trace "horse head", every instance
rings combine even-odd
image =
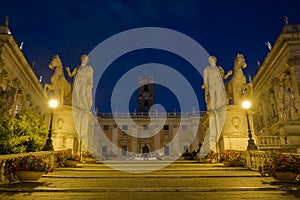
[[[53,56],[51,61],[49,65],[49,69],[54,70],[57,66],[61,66],[62,64],[62,63],[58,55],[54,55],[56,56]]]
[[[239,67],[246,68],[247,66],[247,62],[246,64],[245,59],[243,55],[238,53],[235,59],[234,63],[234,67]]]

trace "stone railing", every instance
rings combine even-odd
[[[247,167],[253,170],[258,170],[259,166],[263,166],[264,160],[265,160],[270,157],[270,153],[272,152],[260,151],[244,151],[242,154],[242,159],[244,159]],[[296,157],[296,158],[300,158],[300,154],[290,153],[283,153],[286,155],[292,155]]]
[[[203,117],[206,112],[207,111],[193,111],[191,112],[148,112],[150,113],[142,112],[122,112],[104,113],[97,113],[97,117],[98,116],[102,118],[110,118],[114,117],[121,118],[130,118],[128,117],[141,118],[148,117],[150,116],[155,118],[172,117],[177,118],[184,117],[182,118],[193,117]]]
[[[58,152],[46,151],[42,152],[36,152],[28,153],[16,154],[0,155],[0,165],[1,163],[0,170],[0,184],[12,182],[16,181],[14,175],[6,175],[8,174],[6,170],[6,163],[9,162],[10,162],[17,158],[21,156],[32,155],[33,155],[37,156],[41,158],[51,165],[54,168],[58,166],[57,160]]]
[[[263,148],[264,147],[269,147],[280,146],[280,137],[278,136],[261,136],[257,137],[258,141],[258,145]]]
[[[253,170],[258,170],[258,167],[263,165],[264,160],[268,158],[270,156],[264,151],[244,151],[242,155],[243,155],[243,160],[244,158],[247,167]]]

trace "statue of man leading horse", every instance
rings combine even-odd
[[[205,90],[207,109],[215,109],[216,106],[214,106],[215,102],[219,102],[218,104],[220,107],[222,103],[218,101],[224,101],[223,104],[228,104],[241,105],[241,98],[246,92],[252,94],[252,83],[246,83],[246,78],[243,73],[242,69],[247,67],[243,54],[237,54],[237,55],[234,61],[234,71],[232,72],[231,70],[225,74],[223,68],[219,66],[218,67],[208,66],[204,71],[204,83],[201,87]],[[215,91],[218,87],[219,89],[223,88],[215,83],[219,77],[219,81],[221,85],[224,85],[223,80],[227,79],[227,78],[233,74],[232,78],[225,84],[226,98],[222,98],[220,91],[216,92]],[[209,73],[212,73],[212,68],[216,68],[216,72],[218,76],[214,78],[210,77],[209,79]],[[210,64],[213,60],[215,64],[217,59],[213,56],[210,56],[209,58]],[[208,83],[212,82],[211,87],[208,87]],[[215,99],[212,103],[212,99]],[[215,94],[210,94],[213,92]]]

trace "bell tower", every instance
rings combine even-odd
[[[146,72],[145,75],[139,77],[138,82],[139,89],[138,98],[138,112],[149,112],[149,111],[152,105],[153,107],[154,101],[154,85],[153,76],[149,76]]]

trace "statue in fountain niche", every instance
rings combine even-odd
[[[92,98],[93,78],[93,69],[92,67],[87,65],[89,58],[87,55],[81,55],[80,60],[81,64],[78,66],[71,72],[69,67],[66,68],[69,77],[74,77],[73,86],[73,106],[81,110],[88,111],[91,109],[92,103]]]

